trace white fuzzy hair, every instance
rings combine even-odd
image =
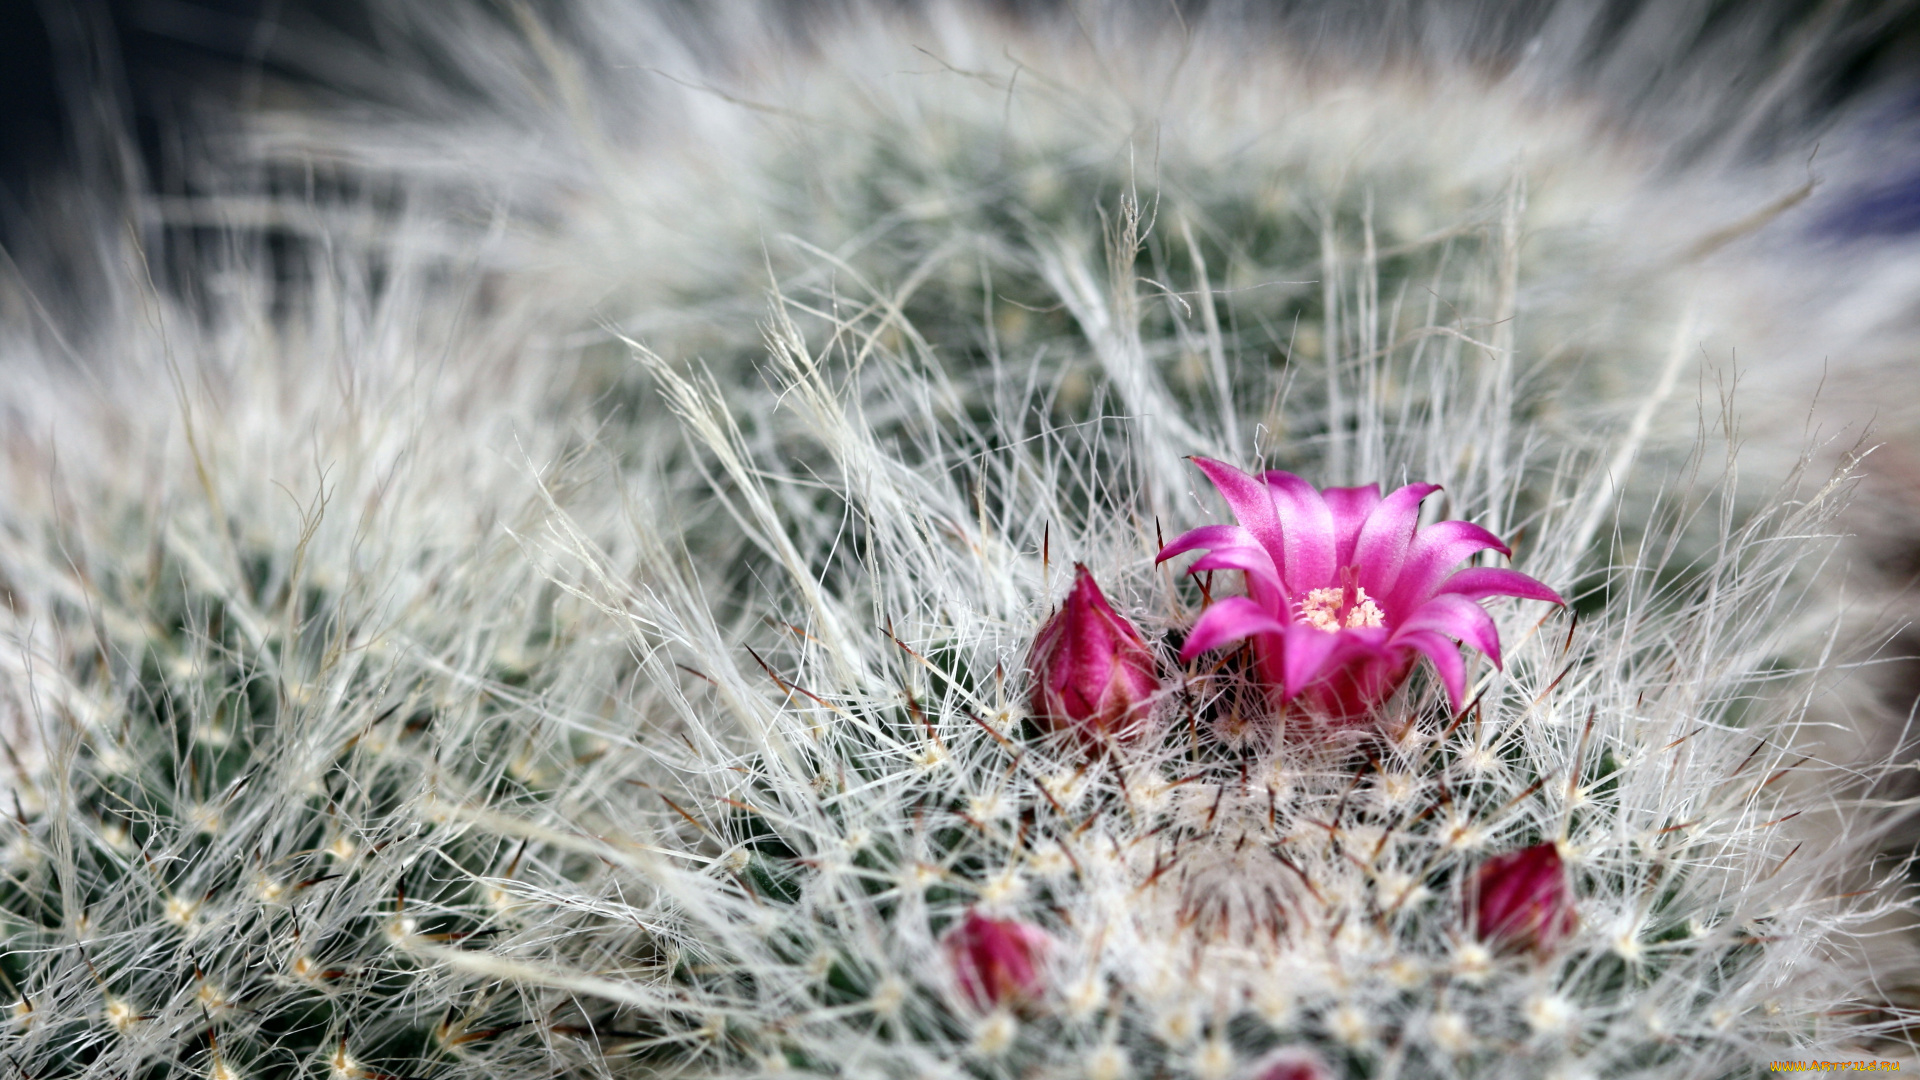
[[[1878,858],[1902,816],[1885,759],[1837,739],[1840,605],[1819,569],[1852,478],[1783,467],[1759,497],[1701,466],[1732,420],[1692,427],[1691,365],[1713,297],[1689,290],[1699,259],[1653,257],[1639,229],[1682,204],[1633,139],[1603,137],[1596,112],[1446,67],[1355,77],[1209,26],[1161,34],[1116,12],[1070,24],[1006,22],[960,6],[834,22],[792,51],[762,40],[751,4],[681,26],[666,7],[579,4],[565,26],[446,22],[436,40],[489,95],[479,108],[413,85],[427,123],[306,108],[262,117],[195,198],[146,201],[144,223],[221,229],[184,290],[152,285],[153,229],[100,233],[104,269],[81,333],[23,279],[9,286],[0,538],[11,815],[0,901],[16,1007],[0,1055],[28,1076],[1237,1076],[1275,1047],[1312,1046],[1339,1070],[1378,1076],[1731,1075],[1777,1059],[1894,1056],[1911,1025],[1901,860]],[[1077,560],[1170,659],[1200,593],[1152,558],[1163,539],[1220,514],[1184,455],[1294,468],[1318,484],[1441,482],[1445,511],[1514,538],[1515,565],[1573,597],[1579,614],[1498,602],[1506,668],[1477,664],[1464,714],[1420,678],[1390,705],[1387,735],[1322,743],[1228,711],[1231,678],[1196,663],[1164,691],[1155,739],[1101,759],[1026,722],[1024,654]],[[1557,840],[1570,862],[1582,929],[1551,959],[1493,957],[1466,932],[1464,882],[1490,853]],[[1041,925],[1053,938],[1045,1000],[1021,1015],[970,1008],[935,942],[969,905]],[[1677,248],[1727,243],[1713,221]]]

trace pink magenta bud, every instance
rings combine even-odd
[[[1150,700],[1160,686],[1156,663],[1138,629],[1112,609],[1085,565],[1075,564],[1076,580],[1061,610],[1042,627],[1035,638],[1027,665],[1033,679],[1030,707],[1034,716],[1055,730],[1071,727],[1085,735],[1128,735],[1139,728]]]
[[[1474,918],[1476,936],[1504,951],[1552,952],[1578,925],[1568,876],[1556,844],[1548,842],[1494,857],[1482,864],[1475,877]]]
[[[971,908],[960,922],[943,934],[940,943],[962,992],[974,1006],[984,1009],[1002,1005],[1014,1006],[1036,1002],[1045,992],[1045,980],[1042,968],[1050,940],[1043,930],[1016,920],[992,919]]]
[[[1302,1047],[1285,1047],[1273,1051],[1257,1060],[1245,1074],[1246,1080],[1332,1080],[1332,1073],[1322,1058],[1312,1050]]]

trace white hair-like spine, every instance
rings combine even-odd
[[[1118,55],[943,9],[925,22],[847,29],[793,75],[769,69],[681,100],[725,129],[654,133],[669,168],[583,122],[551,157],[515,154],[497,129],[462,135],[498,176],[448,178],[367,129],[281,123],[254,150],[277,168],[291,149],[409,190],[421,204],[307,203],[296,274],[209,264],[199,306],[175,302],[128,268],[76,366],[32,333],[13,337],[5,407],[33,424],[7,445],[0,527],[16,812],[1,891],[16,1008],[5,1051],[29,1076],[198,1075],[1238,1075],[1277,1046],[1380,1075],[1716,1075],[1760,1061],[1878,1052],[1910,1022],[1888,995],[1904,954],[1873,945],[1903,904],[1896,869],[1871,863],[1901,809],[1875,787],[1886,767],[1822,751],[1833,609],[1811,572],[1850,477],[1753,504],[1673,470],[1671,423],[1626,457],[1593,430],[1635,415],[1650,388],[1617,374],[1658,370],[1687,305],[1617,234],[1630,200],[1595,194],[1634,170],[1578,116],[1558,121],[1444,75],[1326,90],[1322,71],[1199,64],[1184,49],[1234,51],[1204,37]],[[1200,594],[1151,560],[1162,539],[1214,512],[1181,457],[1194,452],[1292,467],[1320,483],[1442,482],[1448,511],[1517,537],[1518,566],[1575,598],[1581,617],[1497,604],[1507,667],[1477,666],[1465,715],[1419,679],[1392,706],[1400,734],[1322,746],[1219,711],[1231,677],[1185,669],[1158,706],[1163,737],[1105,759],[1025,724],[1025,651],[1078,559],[1170,660]],[[1542,839],[1564,845],[1583,929],[1550,960],[1492,957],[1465,930],[1463,883],[1485,856]],[[936,940],[973,905],[1050,933],[1049,993],[1022,1014],[971,1008]],[[565,115],[623,108],[535,27],[526,34]],[[657,15],[583,7],[608,42]],[[1610,559],[1589,550],[1595,506],[1614,524]],[[1568,348],[1597,351],[1613,370],[1568,370]],[[205,210],[235,216],[261,207],[222,193]],[[1131,100],[1154,86],[1152,140]]]

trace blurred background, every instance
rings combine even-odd
[[[1903,122],[1920,116],[1920,2],[1877,0],[1574,0],[1557,4],[1491,0],[1169,0],[1161,5],[1139,0],[1137,7],[1195,18],[1236,18],[1297,44],[1340,51],[1354,65],[1405,63],[1412,55],[1463,61],[1502,72],[1527,63],[1563,92],[1597,95],[1625,126],[1671,136],[1678,158],[1731,149],[1744,154],[1767,154],[1866,107],[1900,130],[1883,183],[1859,194],[1833,227],[1848,234],[1920,232],[1920,139]],[[5,0],[0,3],[0,178],[12,217],[27,195],[84,163],[100,141],[132,132],[149,176],[165,176],[167,143],[193,124],[257,101],[259,94],[297,92],[380,107],[408,107],[377,74],[381,64],[434,68],[433,41],[420,31],[435,14],[457,9],[510,21],[521,7],[551,19],[565,10],[556,0],[442,0],[427,4],[386,4],[347,0]],[[1684,115],[1703,100],[1702,83],[1757,107],[1749,117]],[[1070,0],[983,0],[982,5],[1008,15],[1051,14],[1088,7]],[[791,0],[781,8],[799,39],[819,16],[844,4]],[[660,7],[725,7],[680,0]]]
[[[1175,0],[1096,5],[1100,9],[1135,7],[1155,19],[1232,20],[1348,75],[1389,77],[1409,65],[1474,70],[1542,100],[1594,108],[1680,183],[1736,173],[1773,176],[1795,205],[1790,216],[1734,226],[1765,233],[1741,250],[1734,292],[1797,368],[1763,367],[1748,384],[1764,415],[1789,418],[1816,389],[1829,397],[1834,424],[1869,427],[1884,444],[1869,475],[1869,510],[1853,523],[1874,586],[1902,594],[1920,571],[1920,379],[1907,377],[1920,353],[1920,4],[1909,0],[1583,0],[1541,4],[1492,0]],[[205,164],[250,111],[266,108],[430,125],[489,107],[459,58],[445,55],[447,25],[478,20],[508,26],[530,15],[565,35],[569,6],[556,0],[437,0],[431,3],[365,3],[358,0],[0,0],[0,245],[45,288],[62,288],[84,302],[91,250],[84,237],[101,199],[204,194]],[[697,40],[702,19],[775,18],[796,49],[848,4],[808,0],[764,7],[675,0],[651,5]],[[1903,608],[1887,617],[1891,644],[1879,654],[1880,694],[1898,715],[1920,695],[1920,639]],[[191,226],[167,220],[158,279],[178,286],[193,274]],[[1093,10],[1072,0],[980,0],[1002,19],[1079,17]]]

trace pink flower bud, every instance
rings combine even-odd
[[[1035,1003],[1046,990],[1042,964],[1051,941],[1043,930],[1018,921],[989,918],[972,909],[939,939],[953,972],[959,988],[974,1006],[984,1009],[1002,1005],[1014,1006]]]
[[[1075,564],[1076,580],[1061,610],[1043,626],[1035,638],[1027,664],[1033,679],[1030,707],[1034,717],[1053,729],[1072,728],[1087,736],[1131,734],[1142,726],[1148,702],[1161,685],[1155,661],[1138,629],[1112,609],[1085,565]]]
[[[1477,937],[1505,951],[1552,952],[1579,925],[1568,877],[1556,844],[1548,842],[1494,857],[1481,864],[1474,882],[1474,927]]]
[[[1332,1080],[1332,1073],[1321,1056],[1305,1047],[1284,1047],[1273,1051],[1256,1061],[1244,1075],[1247,1080]]]

